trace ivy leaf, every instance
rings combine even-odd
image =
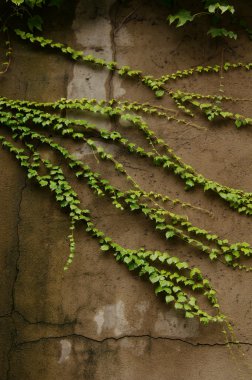
[[[57,188],[57,183],[54,181],[50,181],[50,189],[52,190],[56,190]]]
[[[187,269],[188,268],[188,264],[184,262],[180,262],[182,263],[177,263],[176,265],[179,270],[183,269]]]
[[[202,279],[202,276],[200,270],[197,268],[193,268],[190,272],[190,278],[193,279],[195,275],[198,279]]]
[[[172,238],[175,234],[173,231],[167,231],[165,235],[167,239],[168,239]]]
[[[149,278],[152,283],[155,283],[159,281],[159,276],[155,273],[153,273]]]
[[[195,185],[195,183],[190,179],[186,181],[186,189],[189,189],[194,187]]]
[[[212,251],[209,256],[210,260],[215,260],[217,258],[217,254],[216,253]]]
[[[104,244],[106,245],[101,245],[101,247],[100,247],[102,251],[108,251],[110,247],[108,246],[110,245],[108,245]]]
[[[175,304],[175,309],[183,309],[183,305],[181,303],[177,302]]]
[[[29,171],[27,175],[30,180],[31,178],[36,176],[37,174],[37,172],[35,170],[29,169]]]
[[[210,13],[214,13],[218,10],[220,10],[222,14],[228,11],[229,12],[232,14],[236,11],[235,10],[233,6],[229,5],[222,5],[219,3],[216,3],[212,4],[208,6],[208,10]]]
[[[228,31],[227,29],[223,28],[210,28],[207,34],[211,35],[212,38],[221,37],[227,37],[233,39],[237,39],[237,34],[232,31]]]
[[[12,2],[13,3],[18,6],[22,4],[23,2],[24,4],[24,0],[11,0]]]
[[[49,185],[47,184],[49,183],[45,180],[42,180],[39,182],[42,187]]]
[[[231,255],[227,254],[226,253],[225,258],[226,262],[228,263],[232,262],[233,258]]]
[[[242,121],[238,119],[236,119],[235,122],[236,127],[238,128],[242,126]]]
[[[187,311],[185,314],[185,317],[188,318],[194,318],[194,315],[191,313]]]
[[[173,289],[174,292],[176,293],[180,291],[182,289],[180,287],[176,286],[174,286]]]
[[[220,112],[220,114],[223,118],[232,117],[232,113],[228,112]]]
[[[124,261],[126,264],[130,264],[132,260],[132,258],[128,256],[126,256],[124,260]]]
[[[34,29],[36,29],[40,31],[42,31],[42,28],[43,20],[39,15],[35,15],[29,18],[27,24],[28,22],[28,25],[29,29],[33,32]]]
[[[178,302],[181,303],[187,302],[186,301],[186,297],[182,295],[181,294],[178,298]]]
[[[190,11],[183,9],[177,13],[173,15],[169,15],[167,19],[169,21],[170,25],[174,22],[177,21],[177,23],[176,27],[180,27],[184,25],[188,22],[189,22],[193,21],[194,17],[194,15],[192,15]]]
[[[169,303],[175,300],[174,296],[170,295],[166,296],[165,299],[166,303]]]
[[[232,15],[235,11],[235,10],[233,6],[229,5],[220,5],[219,8],[220,9],[222,14],[226,12],[227,11],[229,11]]]
[[[163,90],[157,90],[155,93],[156,97],[160,98],[164,96],[163,95],[165,94],[165,91]]]

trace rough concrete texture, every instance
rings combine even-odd
[[[223,312],[229,316],[235,327],[235,334],[241,345],[227,345],[221,326],[200,326],[197,320],[186,320],[153,294],[152,287],[109,256],[100,254],[98,245],[80,229],[76,232],[77,248],[76,257],[69,271],[63,276],[63,266],[68,253],[68,220],[55,204],[53,199],[28,181],[11,156],[0,150],[1,253],[0,346],[0,380],[50,380],[57,378],[68,380],[137,380],[143,377],[149,380],[224,380],[251,379],[252,314],[251,301],[251,274],[229,270],[219,264],[211,264],[201,255],[181,244],[171,246],[160,237],[143,217],[118,212],[103,199],[97,200],[87,189],[79,188],[82,199],[94,213],[97,224],[121,244],[134,249],[145,244],[148,249],[170,249],[177,255],[199,265],[218,291],[219,299]],[[249,61],[251,43],[244,38],[238,42],[217,43],[208,39],[195,28],[176,30],[169,28],[165,20],[166,9],[152,1],[80,0],[67,6],[62,16],[48,22],[47,35],[103,58],[141,69],[156,76],[198,64],[220,64],[222,59]],[[156,102],[151,92],[139,84],[129,80],[123,80],[105,71],[95,71],[80,64],[75,65],[58,55],[15,41],[13,62],[8,74],[0,79],[1,95],[13,98],[25,98],[45,101],[66,97],[115,98]],[[206,176],[227,185],[251,191],[251,128],[236,131],[232,125],[214,127],[204,122],[205,129],[195,129],[189,126],[168,123],[162,120],[150,120],[157,133],[168,141],[179,155]],[[156,190],[210,210],[211,215],[192,210],[175,209],[189,216],[196,225],[201,226],[233,241],[247,241],[251,244],[252,219],[238,215],[214,196],[208,196],[199,191],[184,193],[183,184],[175,178],[111,146],[114,153],[146,190]],[[249,98],[251,73],[238,72],[225,75],[223,82],[226,95]],[[184,80],[179,83],[180,89],[212,93],[219,92],[220,79],[217,75]],[[85,146],[71,148],[78,156],[89,163],[95,158]],[[104,168],[115,184],[119,179],[109,168]],[[98,124],[111,128],[110,121],[98,120]],[[251,111],[245,103],[242,111],[251,117]]]

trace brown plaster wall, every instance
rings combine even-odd
[[[144,218],[118,212],[103,199],[97,200],[87,189],[79,188],[83,200],[94,212],[97,224],[121,244],[133,248],[143,245],[151,249],[169,249],[175,254],[199,265],[217,289],[223,312],[230,317],[235,326],[237,339],[241,341],[241,346],[226,344],[221,326],[201,327],[196,320],[186,320],[156,297],[151,286],[114,261],[113,257],[100,254],[98,245],[81,230],[76,233],[77,253],[72,266],[64,276],[62,268],[68,253],[68,220],[55,204],[53,199],[28,181],[12,157],[0,149],[0,260],[2,268],[0,282],[0,380],[50,380],[57,378],[68,380],[137,380],[143,377],[147,380],[224,380],[251,379],[252,312],[251,307],[251,274],[233,271],[218,264],[211,264],[201,255],[181,244],[171,246],[158,235]],[[223,54],[225,61],[250,60],[251,43],[244,37],[238,42],[217,43],[208,39],[195,28],[173,31],[165,21],[165,9],[147,1],[80,1],[68,5],[59,20],[49,16],[47,34],[56,40],[63,41],[98,56],[142,69],[156,76],[198,64],[221,64]],[[59,55],[33,48],[14,39],[14,59],[8,74],[0,79],[1,96],[48,101],[64,97],[117,98],[156,102],[149,90],[131,81],[124,81],[106,72],[94,71],[81,64],[74,65]],[[185,160],[206,176],[227,185],[251,191],[252,183],[250,167],[252,163],[251,146],[252,137],[250,128],[238,131],[231,125],[215,127],[203,123],[206,128],[200,130],[159,120],[149,120],[153,127],[175,150]],[[199,190],[189,193],[184,192],[183,185],[174,177],[129,156],[115,147],[111,147],[112,152],[124,163],[128,170],[146,190],[157,190],[209,210],[211,215],[190,210],[186,212],[193,222],[233,241],[247,241],[251,243],[252,219],[238,215],[213,196],[204,195]],[[237,72],[231,75],[227,74],[223,82],[226,94],[238,97],[251,96],[251,73]],[[203,78],[196,77],[180,82],[180,89],[217,93],[220,79],[217,75]],[[84,147],[70,146],[81,159],[94,164],[93,155]],[[119,178],[105,166],[105,173],[116,183]],[[98,120],[99,124],[111,128],[110,121]],[[251,110],[245,104],[242,111],[251,117]],[[186,213],[178,207],[177,212]]]

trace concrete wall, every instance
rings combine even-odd
[[[167,249],[201,267],[218,291],[223,312],[229,316],[235,327],[236,336],[242,345],[227,345],[221,326],[200,326],[197,320],[186,320],[156,297],[151,286],[114,261],[113,257],[100,254],[98,245],[82,231],[77,231],[77,254],[72,266],[64,276],[62,268],[68,253],[68,221],[49,195],[29,182],[12,157],[7,152],[0,150],[0,260],[1,264],[0,291],[0,380],[50,380],[59,378],[66,380],[137,380],[143,377],[147,380],[224,380],[251,379],[252,312],[251,307],[251,274],[233,271],[218,264],[210,264],[203,256],[181,244],[170,246],[155,232],[144,218],[118,212],[104,200],[96,200],[88,190],[82,189],[82,197],[94,213],[97,223],[120,243],[133,248],[144,244],[151,249]],[[244,38],[238,42],[217,43],[209,40],[195,28],[175,31],[169,28],[165,20],[166,10],[149,1],[123,1],[108,0],[80,1],[71,3],[60,18],[51,17],[47,31],[48,36],[70,44],[100,57],[136,67],[156,76],[198,64],[220,64],[223,60],[249,60],[251,43]],[[116,98],[156,102],[151,92],[137,83],[121,80],[105,71],[95,71],[80,64],[75,65],[59,55],[33,48],[18,41],[14,41],[14,59],[10,70],[6,76],[0,78],[1,95],[13,98],[22,98],[47,101],[65,97]],[[252,187],[251,170],[251,132],[249,128],[237,132],[231,124],[215,128],[205,123],[206,129],[196,129],[159,120],[151,120],[152,126],[185,160],[207,176],[222,183],[250,191]],[[189,215],[193,222],[233,241],[251,241],[252,220],[231,211],[223,202],[199,192],[185,193],[182,184],[175,178],[130,157],[116,148],[110,147],[144,188],[160,191],[210,210],[211,215],[193,210],[175,210]],[[226,95],[249,97],[251,74],[237,72],[226,76],[223,83]],[[181,89],[215,93],[219,91],[220,77],[207,75],[204,79],[198,77],[178,83]],[[84,160],[92,161],[93,157],[85,146],[74,147],[75,153]],[[251,111],[245,103],[243,110],[251,117]],[[114,182],[119,179],[108,170]],[[109,127],[109,121],[99,121]]]

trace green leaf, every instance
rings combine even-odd
[[[231,255],[227,254],[224,256],[227,263],[228,263],[232,262],[233,258]]]
[[[169,15],[168,18],[167,18],[170,24],[175,23],[173,22],[177,21],[177,23],[176,27],[180,27],[184,25],[188,22],[190,22],[194,19],[195,15],[192,15],[190,11],[183,9],[177,13],[173,15]]]
[[[166,303],[169,303],[175,300],[175,297],[171,295],[167,295],[165,298]]]
[[[57,183],[53,181],[50,181],[50,189],[52,190],[56,190],[57,188]]]
[[[172,238],[175,234],[174,231],[169,230],[169,231],[166,232],[165,235],[167,239],[168,239]]]
[[[151,282],[151,283],[155,283],[159,281],[159,275],[158,275],[155,273],[153,273],[149,278]]]
[[[187,189],[193,188],[195,185],[195,183],[190,179],[185,182],[186,184]]]
[[[224,117],[222,118],[232,117],[232,113],[230,112],[220,112],[220,116]]]
[[[29,29],[33,32],[34,29],[36,29],[40,31],[42,31],[42,28],[43,20],[39,15],[35,15],[31,17],[30,17],[27,22],[28,24]]]
[[[14,2],[15,5],[19,5],[18,6],[22,4],[23,2],[24,4],[24,0],[11,0],[13,4]]]
[[[178,302],[183,303],[186,301],[186,297],[182,295],[181,294],[178,298]]]
[[[187,269],[188,268],[188,264],[184,262],[180,262],[176,264],[176,265],[179,270],[183,269]]]
[[[237,39],[237,34],[232,31],[228,31],[227,29],[223,28],[210,28],[207,34],[211,35],[212,38],[221,37],[227,37],[233,39]]]
[[[183,305],[181,303],[177,302],[175,302],[175,306],[174,304],[175,309],[183,309]]]
[[[233,6],[229,5],[221,5],[220,3],[216,2],[217,3],[210,4],[207,9],[211,13],[216,13],[217,10],[220,10],[222,14],[228,11],[229,12],[232,14],[236,11],[235,10]]]
[[[196,298],[194,297],[190,297],[189,302],[188,301],[189,305],[194,306],[196,305]]]
[[[194,315],[191,313],[187,311],[186,310],[185,317],[188,318],[194,318]]]
[[[156,97],[159,98],[163,97],[165,93],[165,91],[163,90],[157,90],[155,93]]]
[[[173,289],[174,293],[176,293],[181,290],[181,288],[176,286],[174,286]]]
[[[236,119],[235,122],[236,127],[238,128],[242,126],[242,121],[238,119]]]
[[[39,182],[42,187],[49,185],[48,184],[48,182],[44,180],[42,180]]]
[[[100,247],[102,251],[108,251],[110,249],[109,245],[103,244],[105,245],[101,245],[101,247]]]
[[[200,270],[197,268],[193,268],[190,272],[190,278],[194,278],[194,276],[199,277],[197,278],[202,279],[202,276]]]
[[[209,256],[210,260],[215,260],[217,258],[217,254],[214,252],[212,250]]]

